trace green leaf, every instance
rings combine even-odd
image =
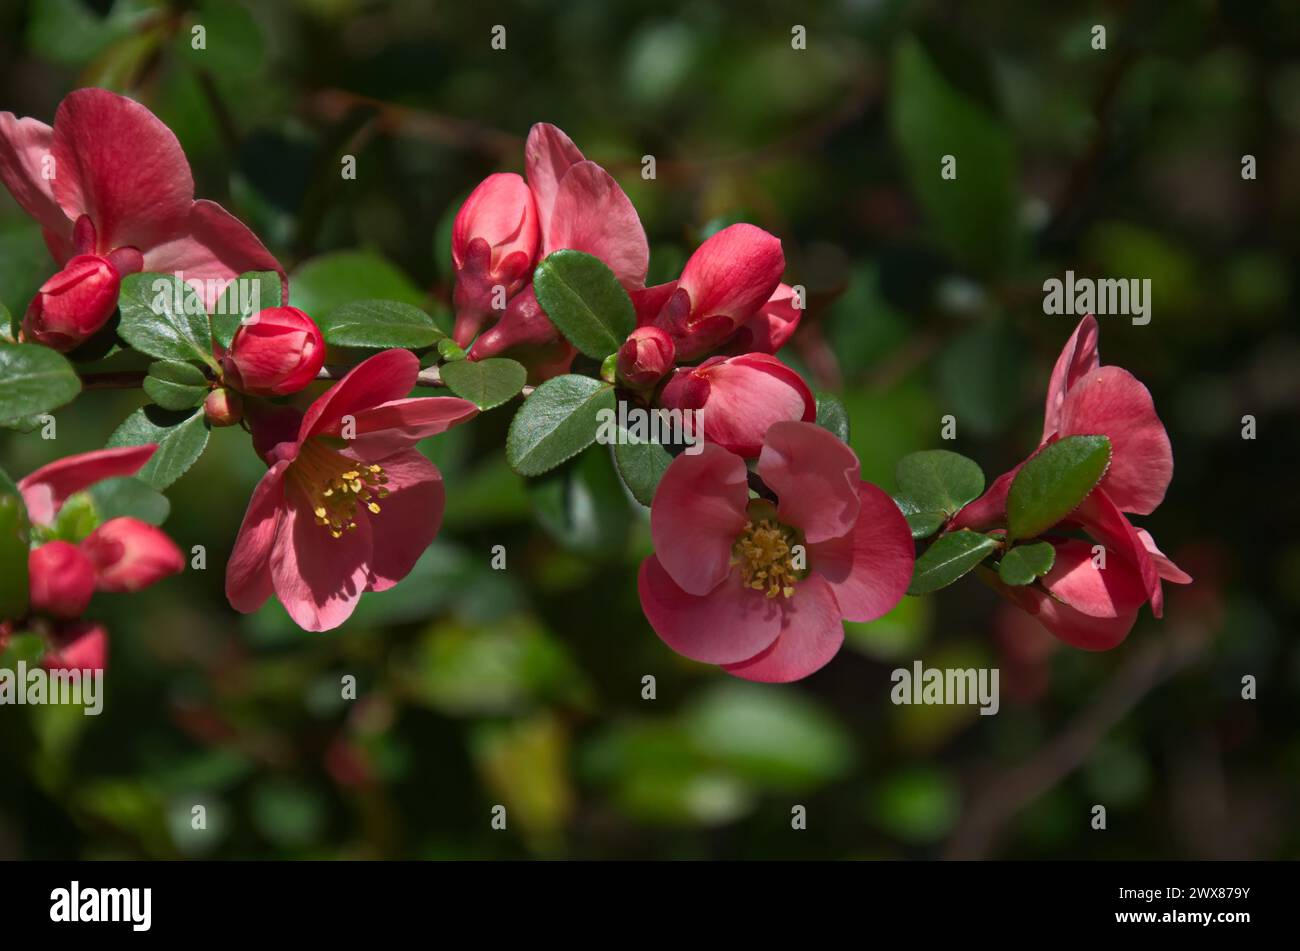
[[[119,336],[137,350],[163,360],[183,362],[197,361],[216,367],[207,315],[196,289],[172,275],[145,272],[129,275],[122,281],[119,302],[121,317],[118,327]]]
[[[80,392],[81,383],[71,364],[58,352],[38,344],[0,344],[0,420],[9,420],[43,413],[69,402]]]
[[[325,254],[306,261],[295,271],[290,280],[290,304],[306,312],[322,326],[334,309],[359,299],[397,301],[418,306],[424,305],[426,295],[402,272],[382,257],[370,251],[343,251]]]
[[[1054,565],[1055,550],[1051,543],[1044,541],[1014,547],[1006,552],[999,563],[998,572],[1000,579],[1007,585],[1017,586],[1030,584],[1038,577],[1045,575]]]
[[[0,469],[0,620],[21,618],[27,614],[29,592],[28,573],[29,535],[30,527],[26,508],[17,486],[4,471]]]
[[[628,504],[608,455],[604,451],[589,450],[537,480],[530,480],[528,490],[537,521],[554,540],[568,550],[590,555],[609,555],[621,552],[625,544],[629,528]]]
[[[635,325],[635,312],[631,299],[608,267],[595,256],[574,250],[559,250],[546,257],[534,272],[534,291],[546,314],[566,338],[587,356],[600,360],[617,351]]]
[[[505,358],[491,358],[479,361],[459,360],[445,364],[440,370],[441,379],[453,393],[476,404],[482,410],[488,410],[503,404],[520,392],[526,383],[527,370],[521,363]]]
[[[218,300],[210,317],[213,338],[224,348],[228,348],[239,325],[245,320],[261,310],[281,306],[283,287],[279,274],[273,271],[245,272],[229,285]]]
[[[907,499],[915,512],[942,513],[951,516],[982,493],[985,482],[983,472],[975,462],[959,454],[945,450],[929,450],[908,454],[897,463],[896,476],[901,496]]]
[[[151,364],[143,383],[144,392],[157,404],[167,410],[180,410],[192,408],[202,402],[209,391],[207,379],[201,370],[192,364],[172,361],[159,361]]]
[[[325,319],[320,321],[320,328],[327,343],[346,347],[419,349],[432,346],[444,337],[429,314],[418,307],[401,301],[383,300],[364,300],[350,302],[331,310]]]
[[[906,38],[897,46],[892,69],[890,118],[910,185],[943,240],[962,262],[988,272],[1005,263],[1013,254],[1018,237],[1017,226],[1016,156],[1011,135],[980,103],[968,97],[944,76],[927,50],[914,38]],[[955,159],[955,179],[941,176],[944,155]]]
[[[914,595],[925,594],[947,586],[970,571],[998,547],[998,540],[966,529],[940,536],[916,561],[913,578],[907,593]]]
[[[641,505],[650,506],[660,480],[673,458],[669,450],[661,444],[652,442],[632,442],[620,437],[613,446],[613,455],[618,473],[633,496]]]
[[[850,435],[850,422],[848,413],[842,401],[833,394],[825,392],[819,392],[815,394],[816,406],[816,424],[835,434],[841,441],[848,443]]]
[[[155,525],[163,524],[170,512],[170,502],[166,497],[141,479],[133,476],[107,479],[93,485],[86,492],[100,521],[121,517],[131,517]]]
[[[599,427],[598,413],[602,410],[614,411],[615,398],[613,387],[599,380],[571,374],[553,378],[541,384],[523,404],[512,421],[507,438],[507,460],[517,473],[527,476],[540,475],[579,453],[595,440]]]
[[[894,500],[907,520],[913,539],[923,539],[932,535],[940,529],[949,517],[947,513],[940,511],[930,511],[918,509],[911,500],[903,496],[896,496]]]
[[[159,448],[136,476],[158,490],[165,489],[188,470],[202,453],[208,441],[209,431],[204,415],[201,411],[193,413],[168,411],[150,404],[134,412],[115,430],[108,440],[108,448],[157,443]]]
[[[1110,462],[1111,448],[1109,439],[1104,436],[1068,436],[1044,448],[1025,463],[1014,478],[1007,498],[1008,540],[1035,537],[1055,525],[1076,509],[1103,477]]]
[[[0,655],[0,668],[15,670],[20,662],[25,664],[30,668],[37,666],[46,653],[44,638],[39,634],[32,632],[18,632],[10,638],[7,648]]]

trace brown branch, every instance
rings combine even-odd
[[[428,387],[444,387],[448,385],[442,380],[439,366],[431,366],[421,370],[418,375],[416,385]],[[340,380],[353,368],[345,366],[334,366],[326,365],[318,372],[317,380]],[[525,398],[531,395],[535,387],[529,384],[520,391]]]

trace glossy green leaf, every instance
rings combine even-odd
[[[1041,541],[1031,544],[1015,546],[1005,553],[998,566],[999,577],[1007,585],[1018,586],[1030,584],[1038,577],[1045,575],[1054,565],[1055,550],[1050,542]]]
[[[202,402],[209,391],[207,379],[201,370],[192,364],[172,361],[159,361],[150,365],[143,384],[144,391],[155,403],[167,410],[180,410],[192,408]]]
[[[224,348],[228,348],[241,322],[261,310],[281,306],[282,300],[282,284],[279,274],[273,271],[245,272],[227,287],[215,305],[210,317],[213,338]]]
[[[28,575],[29,532],[30,528],[26,508],[17,486],[4,471],[0,469],[0,619],[22,618],[27,612],[29,592]]]
[[[842,401],[833,394],[825,392],[819,392],[815,394],[816,406],[816,423],[834,434],[842,441],[848,443],[850,436],[850,422],[848,413]]]
[[[1033,538],[1055,525],[1076,509],[1103,477],[1110,462],[1111,446],[1107,436],[1067,436],[1039,451],[1023,465],[1012,482],[1007,499],[1008,539]]]
[[[131,517],[155,525],[161,525],[170,513],[170,503],[167,498],[142,479],[135,477],[116,477],[99,482],[86,490],[98,519],[104,521],[119,517]]]
[[[459,360],[444,364],[440,370],[441,379],[453,393],[476,404],[482,410],[488,410],[507,402],[521,391],[527,381],[527,371],[521,363],[505,358],[491,358],[479,361]]]
[[[618,473],[635,499],[644,506],[651,505],[658,484],[673,458],[668,448],[656,442],[632,442],[621,438],[613,445],[613,455]]]
[[[573,250],[560,250],[551,254],[538,265],[534,275],[534,291],[547,315],[566,338],[587,356],[600,360],[617,351],[636,324],[632,301],[611,270],[601,261],[592,255]]]
[[[512,421],[507,438],[507,460],[517,473],[527,476],[540,475],[579,453],[595,441],[599,425],[598,413],[602,410],[614,411],[615,397],[613,387],[599,380],[571,374],[556,377],[541,384],[522,405]]]
[[[985,482],[983,472],[975,462],[959,454],[945,450],[929,450],[906,455],[897,463],[896,474],[900,495],[908,500],[915,512],[942,513],[951,516],[982,493]]]
[[[116,332],[133,348],[162,360],[182,362],[199,362],[215,365],[208,318],[201,299],[195,289],[173,275],[146,272],[129,275],[122,281],[119,299],[121,318]]]
[[[321,325],[325,323],[333,310],[356,300],[387,300],[422,306],[426,295],[401,271],[381,256],[369,251],[341,251],[326,254],[310,259],[297,268],[290,279],[290,304],[303,310]]]
[[[339,346],[371,348],[398,348],[419,349],[432,346],[444,337],[428,313],[412,304],[391,300],[363,300],[349,302],[332,310],[318,322],[326,343]]]
[[[202,411],[192,413],[169,411],[150,404],[134,412],[113,432],[108,441],[108,447],[115,447],[157,443],[158,448],[153,456],[136,475],[157,490],[164,489],[185,473],[201,455],[208,442],[209,429]]]
[[[911,584],[907,593],[915,595],[928,593],[950,585],[974,568],[985,558],[998,548],[998,540],[972,531],[963,530],[942,535],[917,559]]]
[[[894,500],[907,520],[913,539],[921,539],[929,537],[939,530],[949,517],[947,513],[942,511],[931,511],[918,509],[910,499],[897,495]]]
[[[81,383],[72,366],[62,354],[42,345],[0,343],[0,420],[13,420],[46,412],[71,401],[80,391]]]

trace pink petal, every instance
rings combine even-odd
[[[371,525],[367,519],[358,517],[355,528],[334,539],[325,527],[317,525],[306,500],[293,498],[294,487],[286,486],[285,504],[271,554],[270,564],[276,595],[295,622],[307,631],[323,631],[338,627],[351,615],[362,592],[366,590],[370,574],[369,564],[372,553]]]
[[[726,352],[736,354],[752,352],[774,354],[784,345],[797,329],[803,310],[795,305],[794,288],[781,282],[768,301],[750,317],[746,318],[726,345]]]
[[[1096,318],[1089,314],[1082,318],[1060,354],[1051,375],[1046,399],[1043,435],[1043,441],[1057,430],[1060,407],[1067,393],[1077,380],[1099,366],[1097,346],[1099,333]]]
[[[532,193],[522,177],[513,173],[496,173],[489,176],[475,188],[458,212],[453,225],[452,240],[453,263],[458,269],[464,265],[466,252],[471,238],[482,238],[494,250],[503,245],[527,248],[529,256],[535,253],[538,243],[538,229],[535,204]]]
[[[175,135],[143,105],[103,89],[89,88],[72,91],[59,105],[54,122],[53,151],[58,167],[52,190],[66,215],[73,220],[86,213],[96,225],[99,247],[106,251],[121,246],[133,246],[143,250],[184,232],[193,199],[194,187],[189,165]]]
[[[651,509],[651,531],[659,564],[681,589],[691,595],[704,596],[728,578],[733,544],[747,522],[748,473],[743,460],[719,447],[705,444],[697,455],[679,454],[668,467],[656,490]]]
[[[33,118],[19,118],[9,112],[1,112],[0,117],[0,179],[23,210],[43,227],[66,242],[71,236],[73,224],[56,201],[50,182],[45,176],[44,164],[53,147],[53,129]]]
[[[1000,476],[985,490],[984,494],[958,511],[949,522],[947,527],[951,530],[955,530],[967,528],[979,531],[1006,524],[1006,501],[1012,483],[1024,462],[1014,468]]]
[[[759,476],[778,496],[778,516],[781,522],[801,529],[807,544],[815,544],[846,535],[855,528],[860,510],[860,465],[854,452],[834,435],[811,422],[778,422],[769,427],[757,467]]]
[[[716,664],[748,659],[768,647],[781,631],[782,611],[777,601],[741,584],[738,573],[733,573],[714,589],[703,596],[695,596],[681,589],[654,555],[642,562],[638,580],[638,589],[643,611],[658,636],[677,653],[701,662]]]
[[[641,327],[654,323],[663,307],[673,295],[677,288],[677,281],[671,281],[666,283],[649,287],[631,290],[630,295],[633,301],[636,317],[637,326]]]
[[[1057,638],[1080,649],[1097,651],[1112,649],[1124,640],[1134,624],[1137,614],[1137,608],[1116,617],[1096,617],[1085,614],[1057,600],[1035,585],[1017,586],[1005,586],[995,579],[991,583],[1006,597],[1034,617]]]
[[[727,672],[742,679],[768,683],[784,683],[799,680],[817,671],[833,658],[843,643],[844,633],[838,606],[830,585],[821,577],[812,575],[799,582],[792,597],[783,601],[782,626],[780,636],[763,652],[745,661],[722,665]]]
[[[1100,486],[1092,492],[1071,515],[1067,522],[1078,523],[1092,536],[1137,569],[1151,603],[1153,614],[1158,618],[1163,614],[1163,597],[1158,572],[1155,565],[1133,526]]]
[[[142,247],[145,271],[168,273],[183,272],[186,281],[202,281],[204,305],[211,310],[233,278],[250,271],[272,271],[281,275],[281,299],[260,302],[263,309],[287,304],[289,287],[283,268],[252,231],[217,203],[200,199],[193,203],[185,221],[184,232],[159,243]]]
[[[525,146],[525,159],[528,184],[535,197],[541,233],[544,237],[549,232],[552,213],[561,180],[570,167],[584,160],[584,156],[568,136],[557,127],[548,123],[538,123],[531,128]]]
[[[366,514],[370,523],[374,549],[370,562],[370,590],[383,591],[407,576],[417,560],[433,540],[440,527],[445,501],[445,491],[440,473],[436,466],[417,451],[405,450],[380,461],[388,477],[389,496],[378,501],[380,514]]]
[[[133,475],[147,463],[157,449],[157,443],[99,450],[63,458],[38,469],[19,481],[18,485],[32,521],[41,524],[50,524],[58,509],[68,497],[106,479]]]
[[[1149,554],[1161,579],[1178,584],[1188,584],[1193,581],[1192,577],[1181,569],[1159,550],[1151,534],[1143,528],[1135,528],[1137,535]]]
[[[283,478],[290,461],[277,462],[262,478],[254,489],[227,563],[225,592],[231,606],[242,613],[248,613],[258,609],[274,591],[270,562],[274,541],[280,527],[284,493]]]
[[[565,248],[586,252],[602,260],[626,288],[643,287],[649,260],[649,246],[637,212],[617,182],[603,168],[592,162],[584,161],[572,166],[560,181],[548,227],[543,230],[543,255]]]
[[[1134,613],[1148,598],[1141,574],[1132,563],[1109,552],[1103,569],[1094,562],[1093,546],[1086,541],[1067,540],[1055,543],[1055,561],[1052,568],[1042,579],[1042,586],[1058,600],[1089,617],[1116,618]]]
[[[1143,514],[1150,514],[1163,499],[1172,477],[1173,461],[1171,446],[1164,427],[1156,413],[1150,393],[1130,372],[1115,366],[1104,366],[1087,373],[1072,386],[1061,404],[1058,430],[1061,436],[1099,434],[1108,436],[1112,444],[1112,462],[1100,485],[1121,511]]]
[[[689,294],[692,323],[717,315],[724,315],[738,325],[765,304],[776,289],[785,266],[780,240],[756,226],[741,223],[727,227],[707,239],[692,255],[685,266],[678,285]]]
[[[338,432],[344,415],[356,417],[361,412],[404,397],[414,388],[419,370],[419,360],[409,350],[389,349],[369,358],[356,366],[338,382],[313,402],[302,419],[299,431],[299,441],[321,432]]]
[[[469,401],[453,397],[426,397],[395,400],[355,413],[355,438],[348,440],[348,451],[359,459],[377,460],[412,446],[422,439],[442,433],[453,426],[469,420],[478,414],[478,408]],[[338,435],[339,426],[325,426],[318,432],[322,435]]]
[[[808,567],[829,583],[844,619],[861,622],[874,620],[891,610],[905,594],[912,578],[915,556],[915,548],[907,522],[891,497],[870,483],[862,482],[858,486],[860,505],[857,520],[852,531],[843,536],[807,546]]]

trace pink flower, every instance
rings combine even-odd
[[[774,354],[787,342],[797,328],[803,312],[803,302],[796,299],[794,288],[781,282],[766,303],[740,325],[724,346],[724,352],[730,354],[753,352]]]
[[[106,479],[134,475],[147,463],[157,449],[156,443],[134,446],[99,450],[63,458],[40,468],[17,482],[31,521],[39,525],[51,525],[59,510],[68,497]]]
[[[382,591],[402,580],[437,533],[445,503],[440,471],[413,447],[418,441],[471,418],[478,411],[473,403],[452,397],[404,398],[415,385],[420,363],[410,351],[388,350],[365,360],[321,396],[302,415],[284,406],[252,418],[255,445],[271,468],[255,488],[227,566],[226,593],[231,605],[243,613],[256,610],[274,593],[301,628],[314,631],[336,628],[350,616],[362,591]]]
[[[675,651],[700,662],[720,665],[735,677],[766,682],[788,682],[807,676],[827,664],[843,642],[842,620],[870,621],[886,613],[903,597],[912,577],[914,553],[910,532],[894,501],[880,489],[859,479],[859,462],[851,450],[830,433],[811,423],[778,421],[768,431],[755,471],[777,500],[749,499],[749,473],[743,459],[718,446],[706,445],[699,455],[678,455],[665,472],[653,500],[650,525],[656,553],[642,562],[638,588],[644,613],[659,637]]]
[[[326,349],[322,334],[313,319],[296,307],[283,306],[264,309],[240,324],[229,347],[220,358],[225,382],[241,392],[263,396],[280,396],[295,393],[314,381],[324,362]]]
[[[468,346],[483,324],[492,314],[496,288],[501,287],[502,302],[517,293],[530,278],[541,247],[536,207],[532,193],[522,177],[511,172],[489,175],[468,197],[455,218],[452,234],[452,254],[456,280],[455,298],[456,314],[455,341],[462,347]]]
[[[54,539],[30,551],[28,560],[30,607],[32,613],[62,619],[77,618],[84,612],[95,590],[95,568],[77,544]]]
[[[499,356],[515,359],[527,368],[529,382],[535,384],[568,371],[578,351],[559,333],[541,306],[531,284],[511,299],[501,319],[477,338],[466,357],[473,361]]]
[[[94,568],[96,585],[102,591],[134,593],[148,587],[165,577],[181,572],[184,566],[183,556],[175,544],[161,529],[132,517],[117,517],[103,523],[81,542],[81,549]]]
[[[618,352],[617,361],[618,379],[627,386],[642,390],[654,387],[673,367],[675,359],[675,349],[671,337],[662,329],[652,326],[635,328]]]
[[[0,178],[20,206],[43,227],[47,248],[65,270],[44,288],[28,312],[24,333],[67,350],[98,329],[113,311],[105,303],[116,280],[133,271],[182,272],[185,279],[203,281],[205,306],[212,306],[228,281],[244,271],[283,269],[252,232],[217,204],[195,199],[190,167],[174,134],[141,104],[103,89],[89,88],[73,91],[58,105],[53,128],[33,119],[0,112]]]
[[[53,644],[42,660],[42,666],[51,670],[102,670],[106,665],[108,650],[108,633],[99,622],[78,621],[60,626],[53,634]]]
[[[1049,383],[1042,440],[1037,451],[1059,439],[1074,435],[1106,435],[1112,444],[1111,464],[1096,488],[1060,527],[1081,529],[1105,549],[1104,569],[1094,561],[1093,546],[1081,541],[1049,537],[1057,553],[1054,568],[1035,585],[1008,586],[993,582],[998,591],[1033,615],[1062,640],[1084,649],[1107,650],[1125,639],[1142,604],[1149,602],[1155,617],[1163,616],[1162,580],[1185,585],[1193,580],[1159,551],[1149,533],[1134,527],[1123,513],[1151,514],[1163,499],[1172,477],[1173,461],[1169,439],[1147,388],[1127,371],[1115,366],[1100,366],[1097,348],[1098,326],[1090,314],[1082,319],[1057,360]],[[1005,523],[1007,495],[1022,463],[995,480],[983,496],[963,508],[949,521],[948,529],[985,529]]]
[[[776,358],[765,354],[751,353],[732,357],[714,357],[697,366],[675,370],[660,392],[657,403],[665,408],[700,411],[705,439],[741,456],[752,457],[760,454],[768,428],[780,421],[813,421],[816,417],[816,403],[812,393],[799,375]]]
[[[243,417],[243,401],[238,392],[225,387],[220,387],[211,391],[205,399],[203,405],[205,417],[212,426],[221,427],[231,426],[239,422]]]
[[[640,323],[652,323],[670,333],[676,346],[678,359],[689,361],[713,351],[729,340],[743,325],[753,339],[772,343],[771,319],[757,316],[774,299],[785,264],[780,239],[750,224],[734,224],[710,236],[689,258],[678,281],[646,289],[633,295]],[[794,327],[787,332],[777,327],[776,334],[782,344]],[[781,323],[780,298],[776,298],[774,316]]]

